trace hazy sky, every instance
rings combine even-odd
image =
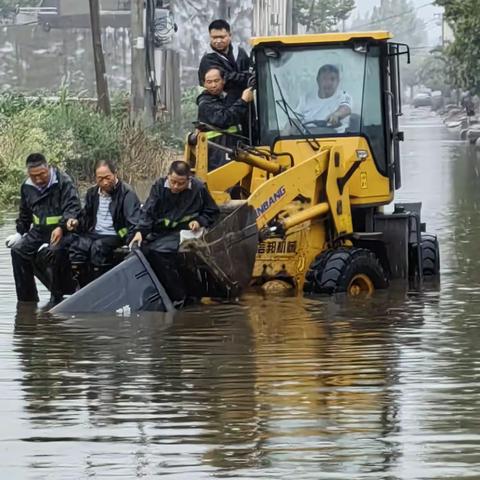
[[[440,13],[444,10],[437,6],[432,5],[424,6],[421,8],[417,8],[419,7],[428,3],[433,3],[433,0],[411,0],[411,2],[417,9],[416,12],[419,17],[425,21],[429,37],[429,44],[434,45],[438,43],[441,36],[441,27],[434,19],[434,13]],[[357,12],[362,15],[380,4],[380,0],[355,0],[356,6],[356,10],[353,11],[351,17],[355,18]]]

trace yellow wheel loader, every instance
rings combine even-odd
[[[436,276],[439,271],[439,251],[436,236],[425,234],[420,215],[421,203],[397,204],[389,214],[382,209],[393,202],[395,190],[401,185],[399,145],[404,135],[399,131],[398,118],[401,114],[399,58],[410,53],[406,45],[391,42],[388,32],[363,32],[254,38],[252,51],[256,88],[255,108],[251,109],[248,136],[232,136],[231,131],[215,132],[229,136],[228,148],[210,139],[201,124],[197,132],[188,136],[184,156],[197,176],[206,182],[222,213],[222,219],[200,239],[188,240],[180,244],[181,271],[189,297],[233,298],[248,288],[261,288],[267,291],[290,290],[297,293],[346,293],[351,296],[370,295],[377,289],[386,288],[392,279],[412,280],[419,284],[425,276]],[[136,249],[119,265],[54,308],[53,313],[154,310],[173,310],[173,304],[140,249]],[[228,155],[229,163],[208,172],[208,156],[215,148]]]
[[[399,59],[402,55],[409,57],[408,45],[391,42],[391,34],[379,31],[252,38],[252,61],[255,78],[255,104],[247,137],[230,136],[231,149],[209,140],[201,127],[187,138],[185,156],[197,176],[206,182],[210,191],[223,212],[225,219],[206,235],[203,245],[193,241],[182,246],[190,266],[192,281],[202,281],[206,287],[204,294],[232,296],[244,288],[258,286],[268,291],[288,287],[298,292],[329,293],[345,292],[352,296],[372,294],[376,289],[385,288],[392,279],[414,280],[420,284],[424,277],[439,274],[439,251],[437,237],[425,234],[420,215],[421,203],[396,204],[392,213],[384,213],[384,206],[393,203],[395,190],[401,186],[399,143],[403,138],[398,121],[401,111]],[[230,162],[212,171],[208,171],[208,154],[214,149],[225,151]],[[344,113],[336,118],[325,116],[336,109]],[[332,73],[329,78],[320,79],[325,71]]]

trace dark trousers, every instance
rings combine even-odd
[[[123,245],[122,239],[116,235],[99,235],[95,233],[88,233],[84,234],[77,234],[73,236],[73,240],[71,244],[69,253],[71,264],[83,264],[90,263],[96,267],[105,267],[112,266],[114,262],[113,256],[115,249]]]
[[[179,266],[179,255],[175,253],[158,252],[150,250],[147,256],[147,258],[158,279],[165,289],[169,297],[175,305],[181,303],[182,305],[186,297],[186,292],[184,283]]]
[[[185,300],[186,296],[185,284],[181,274],[180,259],[180,255],[177,253],[179,244],[179,231],[166,231],[166,232],[150,234],[146,241],[142,245],[142,249],[148,260],[158,279],[165,289],[172,302],[179,304]]]
[[[74,234],[70,248],[69,255],[76,280],[81,288],[113,267],[114,263],[114,250],[123,245],[122,239],[116,235],[101,235],[94,233],[87,233],[85,234]]]
[[[13,246],[11,251],[13,272],[15,281],[17,297],[18,301],[38,301],[39,299],[34,277],[37,276],[40,280],[50,291],[54,298],[59,298],[66,294],[72,293],[73,283],[70,265],[68,258],[68,249],[71,239],[70,235],[65,235],[57,246],[48,246],[38,252],[39,247],[43,244],[50,242],[51,230],[32,228],[18,243]]]

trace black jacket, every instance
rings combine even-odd
[[[77,218],[80,211],[80,202],[77,191],[70,177],[66,174],[57,169],[53,168],[53,172],[55,179],[51,185],[43,192],[39,191],[33,184],[30,179],[25,180],[21,187],[21,195],[19,215],[16,221],[16,228],[18,233],[23,234],[29,231],[31,226],[41,229],[52,230],[59,226],[66,232],[66,221],[70,218]]]
[[[114,228],[117,233],[120,237],[128,242],[133,235],[140,216],[140,202],[136,193],[129,185],[119,180],[111,195],[110,212],[112,217]],[[79,217],[79,225],[78,232],[93,232],[96,225],[97,215],[99,204],[99,186],[93,186],[87,190],[85,198],[85,204]]]
[[[240,98],[236,100],[233,104],[229,104],[226,96],[216,96],[205,91],[197,97],[198,113],[198,121],[206,123],[221,129],[226,129],[232,126],[241,124],[246,118],[248,114],[248,104]]]
[[[161,178],[154,183],[146,201],[141,210],[140,219],[136,230],[141,232],[144,237],[150,233],[158,233],[176,231],[183,229],[188,229],[188,223],[193,220],[197,220],[202,227],[209,227],[214,223],[218,216],[219,210],[205,185],[199,180],[195,178],[191,178],[191,187],[177,194],[171,192],[169,188],[165,186],[166,178]]]
[[[227,55],[212,49],[208,52],[204,54],[200,62],[198,73],[199,81],[200,85],[203,85],[205,73],[212,67],[218,67],[224,72],[225,78],[225,90],[228,95],[229,101],[233,102],[239,98],[244,90],[248,87],[248,82],[251,75],[249,72],[250,62],[249,56],[243,48],[239,47],[234,49],[231,44]]]

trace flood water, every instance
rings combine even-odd
[[[164,478],[169,479],[443,479],[480,478],[480,257],[479,253],[480,231],[480,162],[473,150],[449,137],[439,118],[424,109],[408,114],[403,149],[404,186],[396,199],[423,202],[423,217],[430,231],[440,236],[442,260],[441,283],[416,292],[397,286],[366,300],[245,297],[238,305],[205,306],[173,315],[151,314],[56,320],[27,307],[17,311],[8,250],[0,246],[0,470],[2,479]],[[0,239],[14,230],[11,220],[0,228]]]

